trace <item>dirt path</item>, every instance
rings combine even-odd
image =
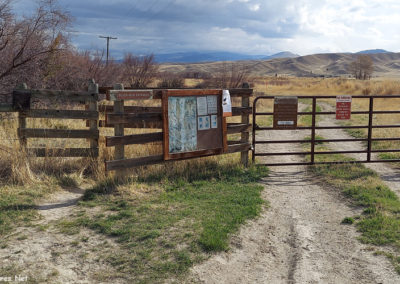
[[[0,249],[0,261],[2,268],[6,267],[22,276],[27,276],[30,283],[108,283],[107,276],[113,270],[101,258],[104,252],[113,250],[117,251],[118,245],[111,240],[101,236],[89,230],[80,230],[78,234],[68,235],[59,232],[57,221],[63,220],[68,221],[68,217],[79,213],[76,203],[81,198],[84,191],[80,189],[65,191],[59,191],[37,207],[42,218],[30,226],[18,228],[8,239],[6,247]],[[114,278],[113,283],[118,283]]]
[[[239,235],[232,240],[233,249],[229,252],[215,255],[204,263],[192,269],[192,281],[203,283],[400,283],[400,277],[386,258],[379,256],[374,256],[367,246],[360,243],[357,239],[358,234],[353,226],[340,225],[344,217],[356,215],[360,213],[343,199],[340,194],[329,188],[319,181],[317,177],[308,174],[305,167],[299,166],[293,167],[272,167],[270,175],[263,182],[265,186],[263,197],[270,202],[270,208],[266,209],[257,220],[250,222],[241,229]],[[273,137],[283,139],[303,139],[309,132],[299,131],[270,131],[263,137],[269,140]],[[300,149],[287,144],[268,144],[268,151],[288,151],[289,146],[291,151],[299,151]],[[288,161],[299,161],[300,157],[290,156],[284,157],[269,158],[269,162]]]

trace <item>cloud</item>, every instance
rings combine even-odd
[[[398,50],[400,19],[397,14],[400,9],[400,2],[396,0],[271,0],[140,0],[133,1],[125,0],[59,0],[60,4],[71,12],[76,21],[73,29],[79,32],[73,39],[78,48],[104,48],[105,44],[104,40],[99,39],[97,35],[111,35],[119,38],[111,43],[113,56],[121,57],[124,52],[145,53],[164,53],[191,50],[218,50],[256,54],[268,54],[285,50],[303,54],[318,52],[356,51],[373,48],[383,48],[394,51]],[[18,0],[19,9],[24,7],[24,2],[31,4],[32,0]]]

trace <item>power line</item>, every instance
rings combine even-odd
[[[116,37],[106,36],[99,36],[99,38],[103,38],[107,40],[107,50],[106,61],[106,65],[108,65],[109,57],[109,41],[113,39],[117,39]]]

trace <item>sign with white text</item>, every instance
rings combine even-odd
[[[297,126],[298,101],[298,97],[274,97],[274,112],[273,129],[295,129]]]
[[[352,97],[347,95],[336,96],[336,119],[339,120],[349,120],[351,117],[351,107]]]

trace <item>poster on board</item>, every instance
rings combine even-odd
[[[197,124],[196,97],[170,97],[168,103],[169,119],[168,123],[169,129],[169,153],[175,153],[193,151],[197,149]]]

